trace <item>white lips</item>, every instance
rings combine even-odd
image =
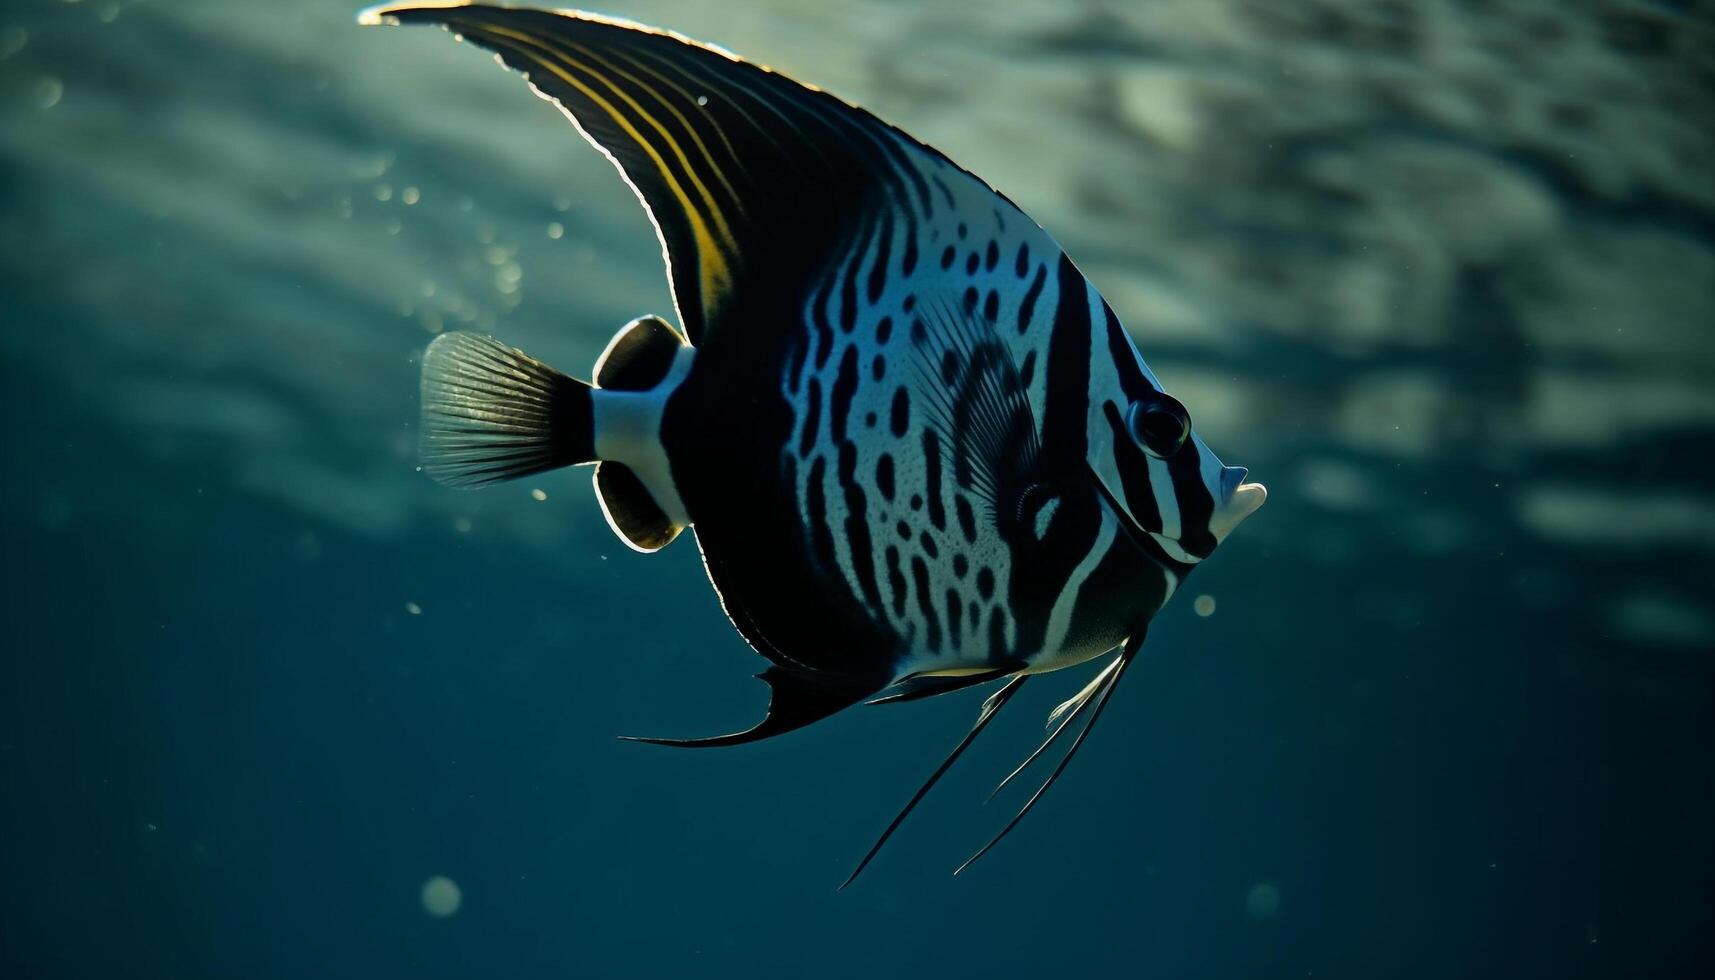
[[[1258,510],[1267,499],[1267,488],[1259,483],[1243,482],[1249,471],[1241,467],[1224,467],[1222,481],[1225,499],[1211,516],[1210,529],[1219,542],[1243,521]]]
[[[1235,524],[1254,513],[1266,501],[1268,493],[1265,484],[1246,482],[1237,487],[1228,503],[1228,508],[1236,515]]]

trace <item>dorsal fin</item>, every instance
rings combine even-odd
[[[878,192],[910,199],[925,213],[943,205],[916,164],[925,158],[946,162],[944,157],[861,109],[769,69],[675,34],[580,11],[553,12],[478,5],[398,5],[373,8],[360,15],[361,23],[434,23],[494,52],[575,122],[580,132],[613,160],[646,206],[662,240],[678,317],[691,343],[700,346],[725,301],[754,266],[778,286],[782,264],[817,262]]]
[[[670,543],[683,530],[663,510],[638,476],[624,464],[608,460],[598,464],[593,478],[601,507],[612,529],[635,550],[646,553],[656,551]]]
[[[680,336],[661,318],[650,315],[634,320],[618,331],[597,361],[595,368],[595,382],[598,387],[611,390],[646,391],[655,387],[670,371],[675,357],[683,346]]]

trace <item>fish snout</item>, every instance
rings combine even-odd
[[[1217,541],[1222,540],[1243,521],[1258,510],[1267,499],[1267,489],[1262,484],[1245,482],[1249,471],[1243,466],[1223,466],[1221,473],[1219,500],[1209,523]]]

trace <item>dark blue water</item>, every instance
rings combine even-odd
[[[1040,738],[1040,718],[1088,678],[1076,670],[1028,688],[851,890],[833,890],[897,807],[971,722],[980,694],[862,710],[761,746],[692,754],[617,742],[616,734],[702,735],[747,725],[761,709],[760,667],[723,618],[688,538],[652,558],[631,554],[605,529],[581,469],[473,495],[436,488],[414,471],[415,357],[437,329],[482,328],[580,373],[626,318],[667,307],[655,242],[627,189],[518,79],[435,31],[358,31],[346,3],[87,2],[31,4],[0,12],[0,418],[4,639],[0,651],[0,977],[1111,976],[1691,976],[1708,969],[1715,927],[1715,703],[1715,388],[1715,138],[1693,118],[1710,97],[1711,15],[1699,5],[1101,4],[999,7],[976,23],[952,5],[626,4],[618,12],[715,40],[871,105],[993,180],[1054,231],[1102,288],[1216,450],[1270,485],[1271,498],[1169,605],[1098,731],[1048,800],[995,852],[957,880],[949,875],[1023,797],[981,798]],[[454,913],[431,916],[422,889],[436,875],[457,883]]]

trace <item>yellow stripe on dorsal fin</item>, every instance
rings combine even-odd
[[[875,206],[877,190],[929,206],[926,180],[909,161],[914,153],[941,157],[856,107],[715,47],[625,21],[576,11],[557,12],[478,5],[414,5],[373,8],[359,16],[363,23],[436,23],[497,54],[504,64],[523,73],[541,96],[557,104],[583,135],[614,161],[647,209],[661,239],[680,323],[692,344],[699,344],[738,288],[761,281],[771,290],[793,290],[821,271],[817,263],[834,252],[862,209]]]

